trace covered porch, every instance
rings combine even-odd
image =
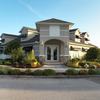
[[[43,63],[44,61],[44,64],[48,64],[48,63],[52,64],[53,63],[57,63],[58,65],[58,63],[62,64],[66,63],[69,58],[69,49],[67,44],[64,40],[58,39],[47,39],[49,40],[42,41],[42,46],[40,43],[40,61],[41,59]]]

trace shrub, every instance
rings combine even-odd
[[[95,70],[96,72],[95,73],[96,75],[100,75],[100,70]]]
[[[100,68],[100,63],[98,62],[91,62],[91,65],[94,65],[98,68]]]
[[[7,75],[8,73],[8,68],[2,67],[0,67],[0,75]]]
[[[79,59],[78,58],[74,58],[72,59],[68,62],[67,66],[74,68],[78,68],[79,66]]]
[[[0,59],[0,65],[4,64],[3,63],[2,59],[1,61]]]
[[[35,60],[34,50],[33,50],[29,52],[28,52],[25,57],[24,59],[24,63],[27,64],[31,64],[33,60]]]
[[[35,68],[40,67],[40,63],[36,60],[38,59],[34,59],[33,61],[32,59],[31,66],[33,68]]]
[[[99,62],[91,61],[83,61],[78,64],[83,68],[87,68],[92,69],[100,68],[100,63]]]
[[[0,60],[0,64],[2,65],[5,65],[5,60]]]
[[[4,59],[3,64],[7,65],[11,65],[11,61],[5,60]]]
[[[89,69],[88,72],[88,74],[92,75],[96,74],[96,70],[94,69]]]
[[[43,75],[48,76],[56,75],[56,74],[55,70],[50,69],[46,69],[43,71]]]
[[[87,75],[88,73],[88,71],[86,70],[79,70],[79,75]]]
[[[98,58],[100,55],[100,49],[96,47],[92,47],[89,49],[88,50],[85,56],[85,59],[89,61],[94,61],[94,60],[98,59]]]
[[[73,62],[77,62],[81,59],[77,58],[74,58],[70,60]]]
[[[32,73],[31,69],[27,69],[22,73],[26,75],[31,75]]]
[[[91,65],[87,68],[92,69],[96,69],[98,67],[95,65]]]
[[[9,67],[7,75],[8,74],[9,75],[13,75],[13,70],[15,69],[10,69]]]
[[[85,62],[79,62],[79,65],[82,67],[87,63]]]
[[[27,65],[27,64],[31,66],[29,67],[35,68],[40,66],[40,64],[36,58],[34,52],[34,50],[33,50],[29,52],[28,52],[25,57],[24,59],[24,63]],[[28,66],[26,66],[26,67],[27,67]]]
[[[65,74],[68,75],[78,75],[78,70],[73,69],[69,69],[65,71]]]
[[[21,75],[22,72],[18,69],[9,69],[8,72],[9,75]]]
[[[41,70],[35,70],[32,74],[36,76],[40,76],[43,75],[43,71]]]
[[[89,68],[90,66],[90,65],[86,63],[82,68]]]

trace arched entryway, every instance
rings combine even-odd
[[[60,40],[54,39],[49,39],[51,40],[47,40],[44,44],[45,51],[44,49],[45,53],[45,62],[61,62],[62,58],[61,60],[63,54],[64,55],[65,54],[64,49],[64,42]]]

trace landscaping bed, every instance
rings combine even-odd
[[[34,71],[29,68],[30,69],[26,69],[22,70],[24,69],[14,68],[4,67],[0,67],[0,76],[4,75],[13,76],[17,76],[18,77],[23,76],[27,77],[25,76],[38,77],[57,77],[55,78],[59,77],[57,78],[62,77],[62,78],[65,77],[73,77],[71,78],[78,77],[76,78],[81,77],[90,77],[93,76],[91,77],[100,76],[100,70],[98,69],[82,69],[78,70],[73,68],[69,69],[62,73],[59,73],[55,71],[57,70],[49,69],[39,70],[39,69]]]

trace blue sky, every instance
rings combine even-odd
[[[56,18],[68,21],[75,23],[76,24],[72,27],[75,28],[79,27],[82,32],[86,31],[89,33],[90,37],[92,43],[100,47],[100,40],[99,42],[100,34],[100,0],[0,0],[0,33],[3,33],[18,34],[19,30],[24,26],[33,27],[35,28],[35,22],[46,19],[51,18]]]

